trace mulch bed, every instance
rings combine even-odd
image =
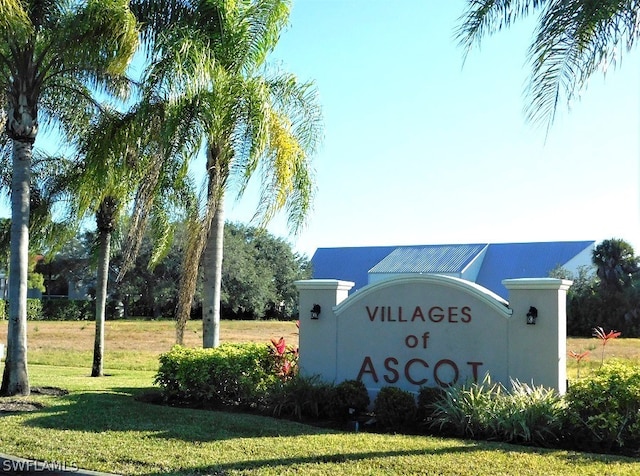
[[[11,413],[35,411],[44,407],[44,405],[38,402],[30,400],[29,397],[0,397],[0,415]],[[31,387],[31,395],[65,396],[69,393],[67,390],[55,387]]]

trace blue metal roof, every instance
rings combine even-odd
[[[476,283],[505,298],[509,295],[501,282],[505,279],[516,278],[535,278],[548,277],[550,271],[559,266],[564,265],[581,252],[594,245],[595,241],[576,241],[572,242],[554,242],[452,245],[396,246],[329,248],[318,248],[312,258],[313,272],[313,279],[336,279],[355,282],[352,293],[368,284],[368,273],[460,273],[486,247],[486,253],[476,280]]]
[[[507,296],[508,292],[501,282],[503,279],[548,277],[550,272],[555,268],[565,264],[585,249],[594,245],[595,241],[577,241],[575,242],[551,242],[490,244],[488,248],[476,282],[503,297]]]
[[[410,247],[401,247],[397,248],[370,269],[369,273],[455,273],[461,273],[486,245],[482,244],[458,244],[456,245],[430,245]]]
[[[313,272],[312,277],[315,279],[335,279],[355,282],[355,286],[351,290],[352,293],[368,284],[368,270],[397,248],[396,246],[375,246],[373,247],[318,248],[314,254],[311,260],[313,267]]]

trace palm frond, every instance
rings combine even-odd
[[[528,57],[532,72],[524,93],[529,100],[525,108],[527,119],[533,123],[546,124],[547,132],[553,122],[559,104],[565,102],[569,105],[579,94],[593,73],[599,70],[606,72],[608,67],[616,66],[625,51],[631,49],[637,41],[640,30],[640,0],[567,1],[547,0],[471,0],[456,34],[467,55],[473,45],[478,44],[482,38],[510,26],[516,21],[535,13],[539,14],[537,30],[529,50]]]
[[[456,30],[455,35],[467,55],[474,45],[480,46],[482,39],[511,26],[516,22],[544,8],[555,0],[469,0],[467,10],[461,17],[459,21],[459,26]]]
[[[19,0],[0,0],[0,37],[13,39],[13,41],[22,42],[34,33],[34,26],[31,20],[23,2]]]

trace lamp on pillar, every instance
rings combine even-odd
[[[538,315],[538,311],[536,307],[530,306],[529,310],[526,315],[526,321],[528,325],[535,325]]]
[[[321,306],[318,304],[314,304],[310,312],[311,314],[311,319],[318,319],[321,312]]]

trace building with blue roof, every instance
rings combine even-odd
[[[546,278],[553,269],[561,267],[574,274],[583,266],[591,267],[595,241],[569,241],[564,242],[505,243],[494,244],[488,243],[408,246],[339,247],[335,248],[318,248],[311,259],[314,279],[335,279],[355,282],[352,293],[367,285],[398,275],[438,274],[456,277],[476,283],[507,299],[507,291],[501,280],[516,278]]]

